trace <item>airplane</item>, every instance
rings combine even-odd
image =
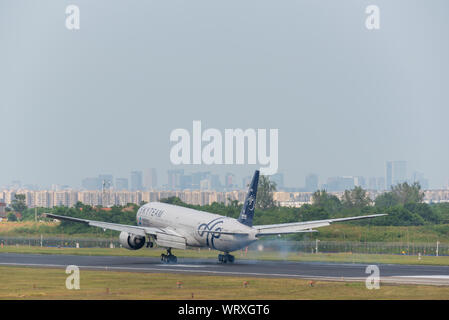
[[[91,226],[112,230],[120,231],[119,240],[122,246],[130,250],[139,250],[145,245],[151,248],[156,244],[160,247],[166,248],[167,254],[161,254],[161,261],[165,263],[177,263],[177,258],[170,250],[175,249],[185,249],[189,247],[204,247],[216,250],[224,253],[217,256],[220,263],[234,263],[234,256],[229,253],[245,247],[265,236],[279,235],[306,232],[316,232],[315,228],[327,226],[334,222],[373,218],[386,215],[381,214],[311,221],[264,225],[253,225],[253,221],[259,177],[259,170],[255,170],[253,177],[238,219],[179,206],[158,202],[151,202],[140,207],[136,215],[137,225],[135,226],[83,219],[46,213],[45,217],[81,223]]]

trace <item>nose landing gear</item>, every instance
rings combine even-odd
[[[227,253],[226,254],[222,255],[224,254],[219,254],[218,257],[219,262],[224,263],[234,263],[234,256]]]
[[[168,248],[167,250],[167,254],[161,254],[161,261],[164,263],[173,263],[173,264],[177,263],[177,257],[171,253],[171,248]]]

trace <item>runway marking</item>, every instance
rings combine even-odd
[[[415,278],[432,279],[442,279],[447,280],[449,279],[449,275],[417,275],[413,276],[398,276],[396,277],[407,278]]]
[[[93,266],[86,266],[78,265],[79,268],[112,271],[148,272],[155,271],[175,273],[180,272],[188,273],[229,275],[246,276],[280,277],[309,279],[307,280],[318,279],[324,281],[341,281],[345,282],[350,281],[359,281],[363,282],[367,279],[363,277],[336,277],[320,276],[296,274],[259,273],[253,272],[242,272],[224,271],[202,270],[181,269],[159,268],[147,268],[125,267]],[[440,281],[449,279],[449,276],[391,276],[389,277],[381,277],[381,282],[403,284],[434,285],[448,285],[449,283]],[[0,265],[13,266],[43,267],[66,268],[68,265],[54,264],[19,263],[0,263]],[[436,278],[438,277],[445,277],[443,278]]]
[[[245,272],[222,271],[206,270],[201,270],[179,269],[155,268],[147,268],[125,267],[94,266],[88,266],[76,265],[80,268],[92,269],[105,270],[113,270],[148,271],[158,271],[171,272],[176,271],[196,273],[228,274],[237,275],[246,275],[275,277],[294,277],[309,278],[332,279],[340,279],[340,277],[313,276],[314,275],[288,274],[267,273]],[[44,264],[22,263],[0,263],[0,265],[21,266],[32,266],[53,267],[57,267],[64,268],[68,265],[52,264]],[[361,279],[363,278],[349,277],[344,277],[347,279]]]
[[[210,266],[202,265],[193,265],[179,264],[171,265],[161,264],[157,264],[157,266],[172,267],[188,267],[195,268],[204,267],[208,267]]]

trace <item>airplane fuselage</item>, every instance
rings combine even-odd
[[[236,219],[206,212],[164,203],[156,202],[151,202],[141,207],[138,211],[136,217],[138,226],[149,227],[164,228],[171,231],[175,234],[182,236],[186,239],[186,245],[192,247],[206,247],[220,251],[227,252],[231,252],[245,247],[257,240],[256,236],[256,230],[248,226],[241,223]],[[211,233],[207,231],[229,232],[234,234]]]

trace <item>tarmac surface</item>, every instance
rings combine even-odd
[[[297,278],[336,281],[365,281],[372,272],[366,272],[368,264],[305,262],[279,261],[251,260],[238,259],[238,255],[234,264],[221,264],[215,259],[178,258],[178,264],[162,264],[159,258],[149,257],[68,255],[28,254],[0,253],[0,266],[13,266],[59,268],[65,268],[69,265],[76,265],[81,269],[134,272],[173,273],[178,273],[229,276]],[[406,265],[396,264],[377,264],[379,269],[380,281],[386,283],[442,285],[449,286],[449,266]]]

